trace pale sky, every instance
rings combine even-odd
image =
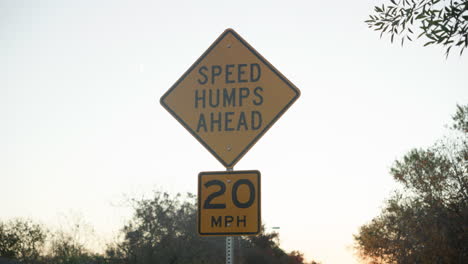
[[[237,164],[234,170],[259,170],[262,174],[262,218],[267,227],[279,226],[282,249],[303,251],[307,259],[329,263],[358,263],[352,251],[352,236],[361,225],[375,217],[395,186],[388,169],[411,148],[429,146],[446,133],[457,104],[468,103],[468,56],[459,57],[456,51],[446,59],[441,47],[422,47],[421,42],[391,45],[388,38],[379,39],[379,34],[367,28],[364,21],[380,1],[123,1],[15,1],[0,1],[0,220],[28,217],[49,225],[58,225],[62,215],[78,214],[94,228],[100,237],[112,238],[131,215],[132,209],[121,205],[125,197],[149,196],[153,190],[197,193],[197,173],[204,171],[221,171],[226,169],[159,104],[159,99],[226,28],[233,28],[261,54],[301,90],[301,97]]]

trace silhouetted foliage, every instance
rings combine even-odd
[[[16,219],[5,222],[0,222],[0,263],[42,264],[112,264],[114,264],[98,254],[89,252],[84,245],[80,244],[71,234],[60,231],[53,233],[39,224],[35,223],[31,220],[20,219]]]
[[[110,247],[107,251],[107,255],[111,258],[120,258],[129,264],[160,263],[219,263],[223,262],[224,256],[224,240],[221,238],[203,238],[199,236],[196,231],[196,209],[194,196],[189,194],[188,199],[184,199],[179,195],[172,199],[167,193],[155,193],[155,197],[150,199],[134,200],[132,202],[135,210],[133,218],[122,230],[123,240]]]
[[[370,15],[370,19],[365,21],[373,29],[381,32],[381,36],[385,33],[390,34],[392,43],[396,35],[401,35],[401,45],[406,40],[413,41],[418,33],[417,38],[424,36],[428,39],[424,46],[437,44],[446,47],[446,56],[453,47],[459,47],[461,56],[466,47],[468,47],[468,0],[391,0],[387,5],[375,6],[375,15]],[[419,27],[419,32],[414,28]]]
[[[0,257],[18,260],[23,263],[33,263],[38,262],[48,234],[40,225],[34,223],[30,220],[23,220],[17,219],[4,223],[0,221]]]
[[[151,264],[155,263],[174,264],[212,264],[225,262],[225,237],[199,237],[196,228],[196,215],[197,209],[195,195],[189,194],[183,198],[180,194],[172,197],[166,193],[156,192],[151,199],[131,200],[134,210],[133,218],[120,230],[121,237],[115,243],[107,245],[105,254],[100,254],[88,249],[86,244],[78,237],[84,227],[78,224],[74,224],[72,230],[66,232],[62,230],[52,232],[29,220],[17,220],[5,222],[0,222],[0,262],[28,264]],[[243,264],[304,264],[304,259],[302,253],[294,251],[288,254],[279,247],[279,234],[275,232],[267,234],[262,226],[262,232],[258,236],[236,237],[236,263]]]
[[[468,105],[462,106],[457,105],[457,111],[453,118],[454,123],[452,127],[454,129],[466,133],[464,134],[468,133]]]
[[[92,253],[85,249],[85,246],[81,244],[75,239],[70,234],[62,232],[57,232],[51,242],[51,253],[47,257],[47,262],[57,264],[83,264],[102,263],[102,257]]]
[[[170,263],[198,264],[225,263],[225,237],[199,237],[196,228],[196,200],[194,195],[188,193],[186,197],[179,195],[172,197],[166,193],[157,192],[152,199],[132,200],[135,211],[133,218],[122,230],[122,240],[110,246],[106,254],[109,259],[120,260],[124,263],[131,264]],[[254,264],[266,263],[271,264],[303,264],[302,254],[296,251],[289,255],[279,248],[278,233],[265,233],[263,228],[259,236],[237,237],[237,263]]]
[[[458,135],[454,138],[439,142],[432,147],[425,150],[419,149],[414,149],[404,156],[402,160],[396,161],[390,172],[396,181],[402,184],[403,191],[396,192],[387,202],[380,215],[375,218],[368,224],[361,226],[358,234],[354,236],[356,247],[363,258],[368,260],[372,263],[468,263],[468,145],[467,140],[468,106],[457,106],[457,114],[453,117],[454,123],[452,127],[458,131]]]
[[[287,263],[287,255],[279,246],[279,234],[275,232],[269,233],[265,233],[265,229],[263,227],[260,234],[256,236],[245,237],[244,248],[244,261],[246,264],[261,263]]]

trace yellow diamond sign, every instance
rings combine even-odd
[[[300,91],[250,45],[232,29],[227,29],[160,99],[161,104],[167,110],[206,148],[227,168],[232,168],[258,140],[300,96]]]

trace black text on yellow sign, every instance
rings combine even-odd
[[[199,174],[198,187],[198,231],[200,235],[205,236],[215,235],[222,236],[245,235],[254,235],[259,233],[261,225],[261,213],[260,171],[251,171],[202,172]]]
[[[160,99],[162,106],[167,110],[211,153],[227,168],[232,168],[300,96],[300,91],[238,34],[233,29],[227,29]]]

